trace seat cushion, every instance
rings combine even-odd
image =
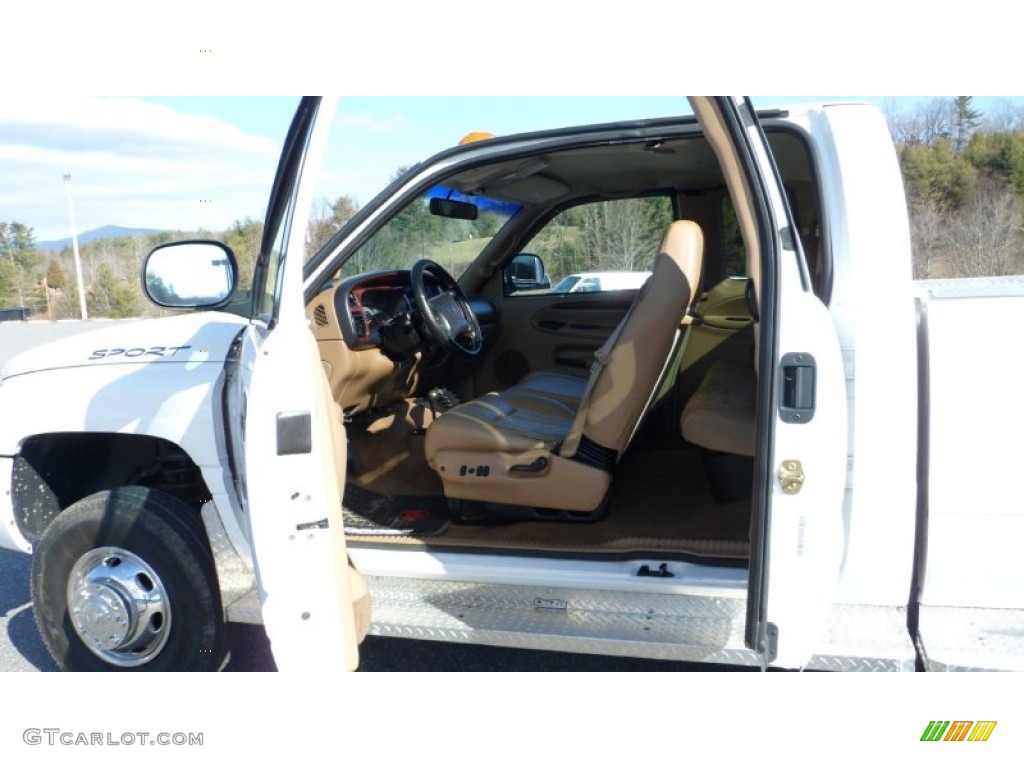
[[[575,413],[574,408],[558,400],[513,387],[501,393],[491,393],[456,407],[437,418],[427,431],[425,448],[428,461],[441,450],[475,451],[515,453],[537,449],[553,450],[564,438],[571,426]]]
[[[697,390],[685,406],[681,418],[681,429],[685,440],[710,450],[746,456],[754,456],[756,444],[756,413],[757,377],[752,366],[734,361],[721,361],[711,366]]]
[[[590,514],[600,509],[611,482],[610,472],[558,455],[555,450],[573,426],[574,410],[563,402],[514,387],[499,394],[493,393],[456,407],[438,417],[427,431],[425,449],[428,462],[441,478],[448,498],[498,503],[518,507],[551,509]]]
[[[565,366],[559,366],[533,373],[527,376],[514,386],[512,390],[555,399],[568,405],[575,411],[583,399],[590,373],[590,369]]]

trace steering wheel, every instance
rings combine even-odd
[[[411,286],[415,304],[422,322],[423,327],[429,339],[444,350],[464,358],[475,358],[482,352],[483,338],[480,324],[465,295],[455,279],[440,265],[430,260],[422,259],[414,264],[410,274]],[[426,279],[428,273],[442,290],[436,296],[428,293]]]

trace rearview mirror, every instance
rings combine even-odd
[[[226,245],[211,241],[185,241],[158,246],[147,256],[143,271],[143,286],[148,297],[159,306],[178,309],[214,307],[223,303],[234,293],[237,281],[237,261],[231,249]]]
[[[431,198],[429,201],[429,209],[431,214],[447,218],[467,220],[477,220],[479,211],[478,206],[472,203],[444,198]]]

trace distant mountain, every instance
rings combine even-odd
[[[136,235],[142,235],[157,234],[165,230],[138,228],[129,228],[112,225],[106,225],[99,228],[78,234],[79,245],[101,239],[124,237]],[[34,243],[37,249],[47,251],[59,251],[66,247],[71,246],[71,237],[60,240],[48,241]]]

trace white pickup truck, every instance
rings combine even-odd
[[[1024,507],[1016,485],[1024,420],[1021,361],[1009,333],[1024,310],[1022,284],[1012,279],[914,285],[904,187],[886,123],[873,106],[842,104],[755,111],[743,98],[694,98],[692,116],[590,126],[471,141],[435,156],[403,174],[307,260],[305,231],[333,108],[315,99],[302,100],[280,159],[251,290],[240,291],[235,257],[226,246],[201,241],[160,247],[147,258],[143,280],[150,298],[182,313],[87,334],[32,350],[8,362],[0,386],[0,546],[33,554],[32,593],[39,628],[53,657],[66,670],[203,670],[223,665],[226,621],[264,623],[279,669],[354,669],[366,634],[763,667],[893,671],[1024,668]],[[521,252],[559,263],[562,273],[624,268],[589,250],[598,232],[639,244],[633,270],[653,273],[642,289],[565,294],[517,290],[502,272]],[[433,239],[474,243],[467,267],[454,277],[421,245],[428,230]],[[488,213],[487,237],[470,232]]]

